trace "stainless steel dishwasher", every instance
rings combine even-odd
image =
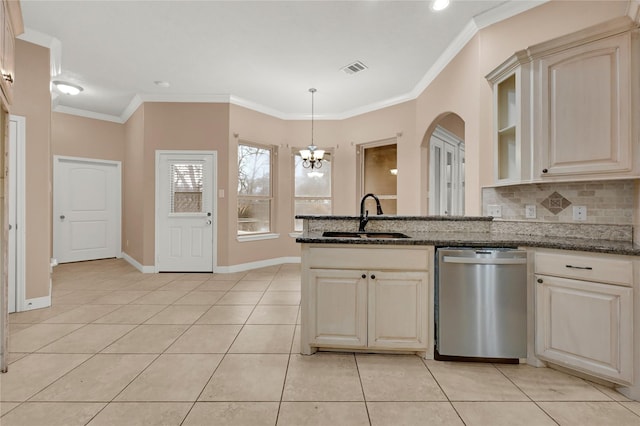
[[[437,253],[436,310],[436,354],[442,359],[453,357],[466,357],[494,359],[517,359],[526,357],[527,316],[526,289],[527,256],[525,250],[485,248],[480,249],[438,248]]]

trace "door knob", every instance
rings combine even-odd
[[[63,220],[66,218],[65,215],[60,215],[60,219]]]
[[[211,220],[207,220],[206,223],[207,225],[211,225],[212,223],[212,221]]]

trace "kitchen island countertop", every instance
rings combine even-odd
[[[554,232],[554,227],[562,227],[563,224],[541,224],[537,227],[546,235],[540,235],[535,223],[521,222],[493,221],[490,217],[453,218],[443,217],[396,217],[392,216],[380,217],[376,216],[370,217],[371,223],[375,225],[366,231],[392,231],[405,233],[410,238],[366,238],[322,237],[323,230],[357,231],[358,217],[350,216],[298,216],[310,222],[316,221],[319,226],[307,226],[304,232],[296,238],[296,242],[310,244],[398,245],[429,245],[443,247],[535,247],[626,255],[640,256],[640,245],[628,238],[608,239],[607,236],[618,230],[617,225],[610,225],[613,232],[607,233],[607,228],[602,229],[602,224],[595,234],[590,231],[600,225],[578,224],[565,224],[564,229],[571,229],[571,232]],[[401,229],[396,226],[387,227],[387,224],[402,224]],[[410,221],[417,226],[403,226]],[[502,232],[505,229],[517,232]],[[326,224],[332,225],[325,229]],[[586,229],[584,234],[579,232]],[[479,226],[468,226],[474,224]]]

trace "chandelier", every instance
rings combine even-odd
[[[314,144],[313,134],[314,132],[314,94],[317,90],[314,88],[310,88],[309,91],[311,94],[312,99],[311,106],[311,143],[306,149],[300,150],[300,155],[302,159],[302,163],[303,167],[308,168],[315,169],[322,167],[322,160],[324,156],[325,151],[317,148]]]

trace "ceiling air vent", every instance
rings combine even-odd
[[[356,61],[342,68],[342,71],[346,73],[347,74],[354,74],[363,71],[367,69],[367,66],[365,65],[360,61]]]

